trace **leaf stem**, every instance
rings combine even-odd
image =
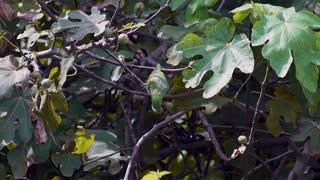
[[[143,87],[145,88],[146,87],[146,83],[144,82],[134,73],[117,57],[107,49],[104,49],[106,53],[107,53],[121,65],[131,76],[139,82],[142,86]]]

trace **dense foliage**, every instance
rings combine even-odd
[[[302,179],[319,177],[320,169],[320,125],[319,121],[320,111],[319,69],[320,63],[320,3],[316,0],[256,0],[251,2],[230,0],[76,0],[69,1],[59,0],[0,0],[0,178],[19,179],[129,179],[155,180],[160,179]]]

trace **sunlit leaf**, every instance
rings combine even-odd
[[[0,58],[0,80],[1,78],[0,85],[0,98],[7,97],[9,97],[12,93],[12,88],[14,84],[20,83],[26,81],[30,78],[30,71],[26,68],[19,68],[18,63],[14,56],[10,55],[3,58]]]
[[[208,12],[208,8],[214,6],[217,2],[217,0],[200,0],[202,1],[196,0],[191,0],[186,10],[186,15],[185,26],[188,27],[201,21],[203,21],[209,18]]]
[[[72,63],[73,63],[75,59],[74,56],[71,56],[67,58],[62,58],[60,66],[61,70],[60,68],[59,83],[59,87],[61,88],[65,82],[66,81],[69,69],[70,67],[71,69]]]
[[[293,61],[296,69],[296,78],[299,80],[303,87],[307,89],[311,92],[315,93],[317,89],[319,71],[316,65],[320,65],[320,57],[319,48],[317,48],[316,43],[319,39],[316,32],[311,29],[310,26],[316,26],[320,27],[320,18],[311,13],[312,12],[303,11],[296,13],[293,7],[284,11],[280,17],[267,15],[262,16],[261,21],[259,21],[254,25],[252,35],[252,45],[255,46],[264,45],[262,53],[265,58],[270,61],[271,66],[279,77],[284,77],[287,73]]]
[[[26,27],[25,31],[21,34],[18,35],[17,39],[21,39],[25,38],[29,39],[27,41],[27,46],[25,47],[29,48],[32,47],[37,40],[42,36],[50,34],[47,32],[49,31],[45,31],[39,32],[34,28],[36,27],[30,26],[26,26]]]
[[[252,22],[255,22],[260,19],[260,17],[264,15],[277,16],[281,14],[285,9],[285,8],[277,6],[273,6],[269,4],[265,4],[255,3],[252,2],[251,4],[245,4],[231,11],[231,13],[234,13],[233,18],[235,23],[242,23],[243,20],[251,14]]]
[[[75,148],[73,152],[71,153],[76,154],[82,154],[87,152],[91,147],[93,143],[95,138],[95,134],[91,134],[87,139],[86,135],[85,130],[80,130],[78,131],[77,131],[75,136],[73,140],[75,143]],[[80,133],[83,132],[83,134]],[[82,132],[79,132],[80,131]]]
[[[83,39],[86,35],[90,33],[94,33],[94,37],[99,35],[105,31],[105,27],[108,23],[109,22],[104,19],[106,19],[106,15],[105,14],[101,14],[99,10],[97,8],[93,7],[91,10],[91,15],[88,16],[88,15],[83,12],[79,10],[71,11],[66,13],[64,17],[60,17],[58,21],[58,22],[52,24],[51,30],[53,33],[57,33],[63,30],[67,30],[67,41],[78,41]]]
[[[168,58],[167,63],[173,65],[173,66],[177,66],[179,63],[183,61],[183,51],[178,51],[177,48],[177,44],[174,45],[168,49],[166,54],[167,58]]]
[[[168,171],[148,171],[148,173],[143,176],[142,179],[143,180],[159,180],[164,176],[172,173]]]
[[[212,97],[218,93],[231,79],[235,68],[239,68],[244,73],[252,73],[254,66],[254,60],[250,45],[249,39],[243,34],[234,36],[234,26],[229,19],[224,18],[220,21],[213,19],[209,19],[204,22],[200,28],[200,30],[207,36],[204,38],[200,37],[196,34],[192,33],[188,34],[178,45],[177,49],[183,51],[183,54],[187,59],[197,55],[202,55],[202,58],[191,64],[192,70],[185,70],[183,73],[186,88],[194,88],[199,85],[203,77],[207,72],[212,71],[214,72],[213,76],[204,84],[204,90],[203,97],[208,98]]]

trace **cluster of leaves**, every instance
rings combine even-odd
[[[250,175],[259,178],[282,177],[297,178],[319,176],[317,158],[320,154],[319,104],[320,100],[319,79],[320,53],[320,21],[319,2],[315,0],[267,1],[181,0],[138,0],[68,1],[0,0],[0,174],[9,178],[49,178],[54,179],[73,178],[142,179],[147,180],[171,178],[183,179],[246,178]],[[239,135],[243,141],[237,142]],[[249,136],[248,144],[244,136]],[[309,173],[305,173],[307,165]]]

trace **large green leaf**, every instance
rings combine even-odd
[[[27,40],[27,44],[26,47],[28,48],[32,47],[37,40],[42,36],[48,35],[49,34],[48,31],[42,31],[38,32],[35,27],[34,27],[30,25],[28,25],[27,27],[26,25],[25,31],[21,34],[18,35],[17,39],[21,39],[25,38],[29,39]]]
[[[67,75],[69,70],[70,67],[71,69],[72,63],[73,63],[75,59],[74,56],[71,56],[67,58],[62,58],[60,65],[61,71],[60,69],[59,82],[59,88],[62,88],[63,85],[67,79]]]
[[[31,144],[32,150],[34,154],[34,157],[37,163],[39,163],[47,161],[50,156],[51,151],[52,147],[52,141],[50,137],[49,140],[47,142],[43,143],[34,143],[34,142]]]
[[[79,155],[76,155],[68,153],[58,153],[51,156],[51,159],[53,163],[60,171],[63,175],[67,177],[71,177],[73,175],[74,171],[80,168],[81,166],[81,160]]]
[[[188,27],[201,21],[203,21],[209,18],[208,12],[208,8],[214,6],[217,2],[217,0],[200,0],[202,1],[196,0],[192,0],[188,6],[186,11],[186,15],[185,26]]]
[[[86,35],[90,33],[94,33],[94,37],[99,35],[105,31],[105,27],[108,23],[109,22],[104,19],[106,19],[106,15],[105,14],[101,14],[99,10],[95,7],[94,6],[91,10],[91,15],[88,16],[88,15],[83,12],[79,10],[71,11],[66,13],[64,17],[60,17],[58,21],[58,22],[52,24],[51,30],[53,33],[57,33],[63,30],[68,30],[66,41],[78,41],[83,39]]]
[[[8,158],[8,163],[10,164],[13,174],[15,177],[16,178],[22,177],[26,174],[28,169],[27,162],[27,149],[22,147],[23,146],[19,146],[19,147],[13,150],[9,151],[7,156]]]
[[[26,68],[19,68],[17,60],[11,55],[10,55],[3,58],[0,58],[0,80],[1,78],[0,85],[0,99],[4,97],[9,97],[12,93],[12,88],[14,84],[20,83],[28,80],[30,76],[30,71]]]
[[[281,117],[287,122],[295,125],[298,113],[302,111],[302,109],[299,103],[297,98],[289,91],[289,89],[283,86],[279,86],[281,87],[276,88],[275,93],[274,91],[275,98],[269,101],[266,106],[267,106],[270,112],[270,113],[267,119],[267,126],[270,132],[275,136],[279,136],[281,131],[280,123]]]
[[[292,137],[293,140],[301,142],[305,140],[305,139],[309,137],[310,138],[310,142],[309,145],[312,151],[316,153],[320,153],[320,126],[319,122],[315,122],[313,119],[305,118],[307,119],[303,119],[300,121],[301,125],[301,131],[296,134],[293,136]]]
[[[312,12],[303,11],[296,13],[293,7],[284,11],[281,17],[267,15],[263,15],[260,21],[254,24],[252,36],[252,45],[257,46],[265,44],[262,50],[263,56],[270,61],[271,66],[279,77],[284,77],[287,73],[293,61],[294,61],[296,69],[296,76],[304,88],[305,88],[314,93],[316,93],[319,71],[316,65],[320,65],[320,55],[319,48],[316,47],[316,43],[319,39],[315,32],[309,26],[320,26],[320,18],[311,13]]]
[[[231,13],[234,13],[233,18],[235,23],[240,23],[247,17],[251,14],[252,15],[251,18],[252,22],[254,22],[264,15],[277,16],[281,14],[285,9],[285,8],[278,6],[273,6],[269,4],[265,4],[255,3],[252,2],[251,4],[245,4],[231,11]]]
[[[0,110],[1,114],[0,123],[0,141],[4,141],[8,143],[13,140],[16,135],[24,142],[28,142],[32,136],[32,128],[30,115],[31,109],[31,95],[30,91],[25,91],[23,92],[19,89],[14,89],[12,97],[0,100]]]
[[[212,77],[204,84],[204,89],[203,98],[209,98],[215,95],[231,80],[234,69],[239,68],[244,73],[252,73],[254,66],[254,60],[252,51],[250,47],[250,42],[244,34],[234,36],[234,26],[230,20],[224,17],[220,22],[214,19],[207,19],[200,27],[200,31],[204,33],[206,37],[200,37],[196,34],[192,33],[188,34],[178,45],[177,49],[183,51],[183,54],[187,59],[197,55],[202,55],[201,59],[191,64],[192,70],[187,70],[183,71],[184,81],[186,84],[186,88],[192,87],[193,88],[197,87],[200,83],[204,75],[209,71],[213,71],[214,73]]]
[[[110,132],[102,130],[87,130],[87,135],[95,135],[95,138],[93,143],[91,147],[86,154],[85,165],[83,170],[88,171],[93,168],[100,165],[104,165],[108,162],[110,161],[109,168],[109,172],[113,174],[117,173],[121,168],[120,164],[120,160],[124,160],[120,155],[119,153],[114,153],[119,150],[119,147],[113,143],[116,139],[117,137],[113,134]]]

